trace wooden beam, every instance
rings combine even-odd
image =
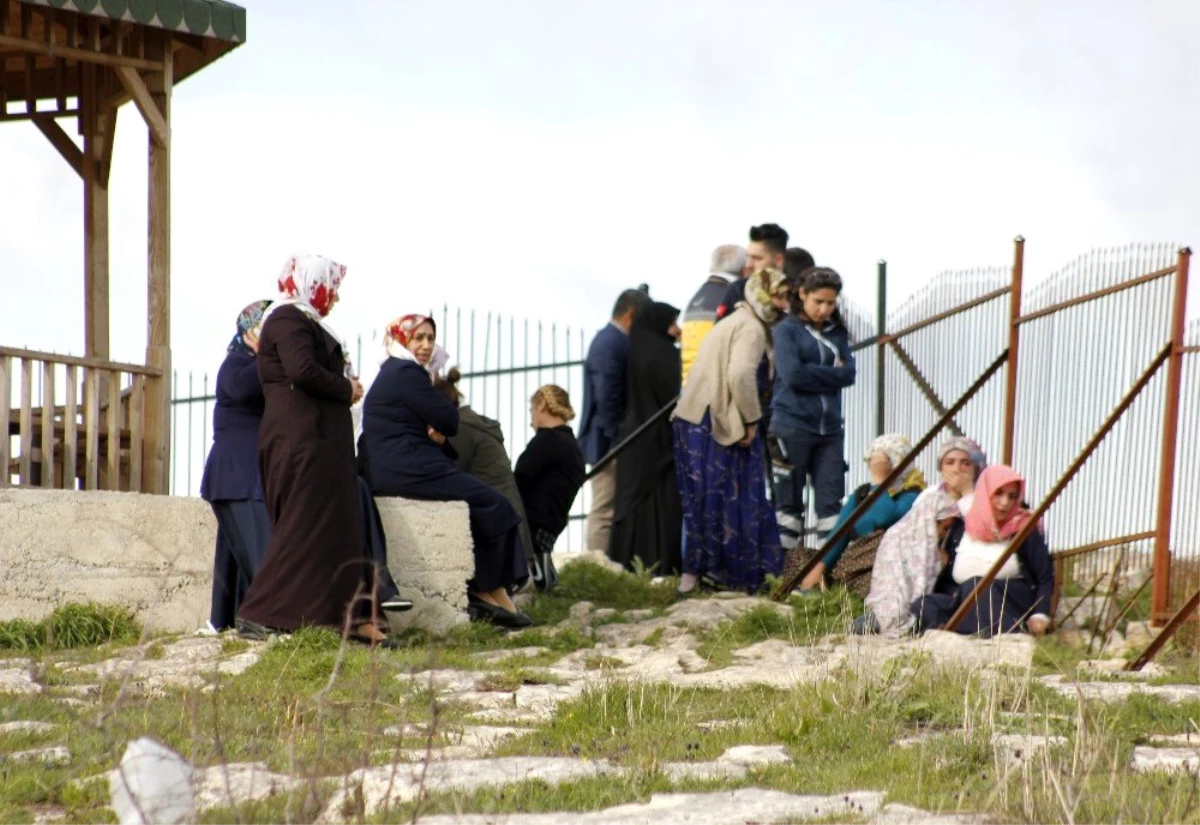
[[[149,195],[147,365],[160,371],[160,375],[146,382],[141,483],[145,492],[163,494],[169,493],[170,439],[170,391],[168,378],[171,362],[170,337],[171,199],[170,175],[171,157],[169,130],[174,67],[172,37],[167,33],[156,33],[148,38],[147,53],[161,61],[159,71],[148,75],[146,85],[155,108],[162,116],[166,140],[149,140]]]
[[[63,158],[80,177],[84,178],[83,161],[83,152],[55,120],[51,116],[34,117],[33,122]]]
[[[159,65],[153,61],[87,48],[77,48],[46,43],[39,40],[0,34],[0,48],[12,48],[23,53],[33,56],[37,55],[68,59],[98,65],[128,68],[147,71],[154,69]]]
[[[82,161],[84,189],[85,323],[85,355],[90,359],[107,360],[110,354],[109,268],[109,196],[106,183],[107,175],[104,169],[103,123],[98,109],[97,77],[100,67],[86,65],[83,74],[84,89],[81,99],[82,112],[80,122],[84,145]]]
[[[169,145],[169,127],[162,111],[137,71],[126,67],[116,67],[115,72],[144,118],[153,138],[161,148]]]

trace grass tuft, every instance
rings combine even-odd
[[[55,609],[47,618],[40,622],[17,619],[0,623],[0,649],[25,652],[82,648],[108,644],[134,644],[139,640],[142,628],[132,612],[126,607],[93,603],[69,603]]]

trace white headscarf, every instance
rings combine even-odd
[[[346,373],[350,373],[349,356],[343,340],[324,318],[333,307],[334,298],[346,273],[346,267],[320,255],[304,254],[291,256],[285,264],[277,282],[280,296],[267,310],[262,321],[264,326],[274,311],[283,306],[294,306],[313,319],[342,346],[343,353],[347,360]]]

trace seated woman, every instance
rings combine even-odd
[[[587,476],[581,448],[568,424],[575,416],[567,392],[557,385],[544,385],[533,394],[530,407],[531,423],[535,433],[516,463],[514,474],[524,506],[533,542],[534,564],[532,575],[536,588],[548,592],[556,585],[557,577],[551,555],[556,541],[568,523],[570,509]]]
[[[828,549],[823,558],[801,583],[801,590],[807,590],[823,585],[828,576],[850,585],[852,581],[835,575],[835,568],[848,547],[866,547],[864,540],[890,528],[909,512],[925,485],[925,479],[920,470],[914,467],[893,484],[886,494],[877,499],[867,511],[855,521],[850,533]],[[881,436],[872,441],[864,456],[871,480],[857,489],[845,502],[832,531],[838,530],[849,518],[866,496],[877,488],[891,471],[906,460],[912,448],[910,440],[903,435],[894,433]],[[875,553],[870,551],[867,558],[856,559],[855,567],[864,571],[863,575],[854,577],[853,582],[860,582],[864,589],[869,588],[870,573]]]
[[[978,444],[966,437],[952,437],[942,444],[938,454],[938,468],[943,480],[919,495],[909,512],[885,533],[876,555],[870,590],[865,600],[866,614],[854,620],[855,633],[880,633],[894,637],[911,628],[912,620],[909,609],[913,601],[932,591],[942,565],[938,552],[938,512],[947,496],[965,512],[970,503],[976,479],[986,466],[986,458]]]
[[[462,500],[468,503],[475,561],[474,577],[467,582],[470,617],[476,621],[488,621],[504,627],[526,627],[533,622],[517,610],[508,593],[516,586],[515,573],[520,567],[519,515],[504,496],[476,478],[460,471],[442,449],[447,437],[458,433],[459,412],[452,402],[436,390],[418,354],[431,352],[436,333],[434,321],[426,317],[415,323],[409,315],[388,325],[384,339],[389,354],[365,398],[363,414],[362,458],[373,494],[439,501]]]
[[[511,461],[506,451],[503,432],[499,422],[480,414],[463,402],[463,396],[457,387],[462,375],[456,367],[450,369],[445,377],[435,377],[434,385],[459,409],[459,431],[447,440],[454,453],[453,459],[458,469],[475,477],[504,495],[521,516],[520,537],[528,569],[534,568],[533,549],[523,505],[514,475]]]
[[[920,630],[941,628],[963,603],[990,569],[1000,558],[1014,537],[1030,520],[1031,512],[1021,506],[1025,485],[1024,479],[1010,467],[998,465],[986,469],[979,478],[976,494],[964,521],[964,530],[950,561],[954,586],[950,593],[936,592],[913,602],[912,610]],[[983,592],[955,629],[959,633],[987,638],[1000,633],[1028,632],[1035,636],[1043,636],[1049,627],[1054,580],[1053,563],[1040,527],[1035,527],[1012,556],[1007,559],[988,589]]]

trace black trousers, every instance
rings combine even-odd
[[[258,500],[225,500],[211,502],[218,526],[214,562],[210,622],[218,631],[233,628],[236,614],[258,568],[261,564],[271,535],[270,521],[263,502]]]

